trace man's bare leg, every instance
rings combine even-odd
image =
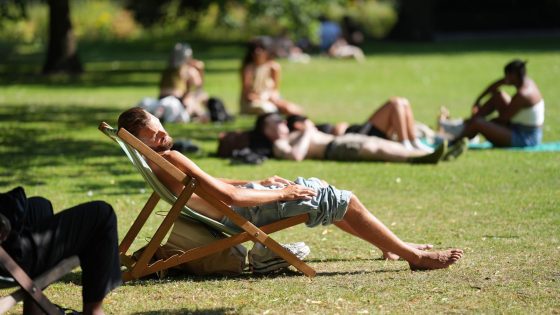
[[[360,158],[364,160],[384,161],[395,162],[405,162],[412,157],[418,157],[426,155],[426,152],[419,150],[410,150],[400,143],[376,137],[369,137],[367,142],[362,147],[359,153]]]
[[[471,139],[480,133],[489,141],[494,145],[504,147],[511,146],[512,131],[508,128],[502,125],[492,122],[487,122],[484,118],[480,117],[474,117],[468,121],[462,134],[470,139]]]
[[[369,123],[389,136],[392,132],[397,133],[398,141],[402,141],[409,138],[406,128],[406,120],[404,108],[402,104],[403,100],[399,97],[392,97],[373,113],[368,120]]]
[[[339,221],[334,223],[337,227],[346,232],[367,241],[367,240],[363,239],[361,235],[355,231],[352,227],[347,224],[348,223],[343,221]],[[382,251],[382,256],[384,259],[391,260],[398,260],[400,257],[397,255],[388,251],[388,250],[382,248],[378,248]],[[407,242],[408,245],[417,249],[422,250],[429,250],[433,248],[433,245],[429,244],[419,244],[411,243]]]
[[[483,104],[472,117],[484,117],[490,114],[495,111],[499,112],[505,108],[510,104],[511,100],[511,96],[505,92],[501,91],[497,91],[496,93],[493,93],[491,97]]]
[[[433,245],[431,244],[419,244],[406,242],[408,243],[405,243],[412,247],[419,250],[429,250],[433,249]],[[393,260],[395,261],[400,259],[400,256],[397,255],[389,251],[383,251],[382,255],[383,259],[388,260]]]
[[[343,219],[337,225],[344,229],[345,226],[349,226],[353,232],[347,231],[352,234],[356,235],[381,249],[395,254],[409,262],[411,270],[436,269],[446,268],[450,265],[458,261],[463,255],[463,251],[459,249],[452,249],[441,251],[431,252],[417,249],[402,241],[362,205],[356,196],[352,196],[348,209]]]

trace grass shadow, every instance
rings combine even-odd
[[[127,161],[119,147],[105,136],[96,130],[97,125],[108,117],[116,117],[119,113],[118,109],[107,107],[85,107],[77,105],[60,107],[51,105],[37,106],[29,104],[24,106],[18,106],[10,105],[0,108],[0,119],[3,123],[0,127],[0,159],[2,163],[3,170],[0,176],[0,185],[9,185],[15,181],[20,185],[31,186],[38,186],[62,176],[68,178],[84,176],[83,171],[80,167],[87,166],[88,172],[101,176],[108,175],[115,177],[134,173],[134,169],[126,163],[114,163],[118,160]],[[144,185],[142,180],[119,179],[117,183],[109,188],[105,185],[88,182],[72,188],[79,190],[99,190],[110,189],[112,193],[137,193]],[[64,174],[45,171],[60,166],[67,166]],[[88,133],[99,137],[91,138],[87,137]]]
[[[144,87],[157,86],[160,72],[165,68],[169,52],[176,41],[176,37],[166,36],[158,38],[146,38],[126,41],[112,40],[97,41],[83,40],[78,43],[80,55],[86,70],[81,76],[68,76],[64,75],[50,76],[39,75],[45,53],[40,51],[24,54],[17,54],[17,43],[0,43],[0,85],[22,84],[27,85],[47,85],[53,88],[60,86],[101,87],[129,86]],[[435,53],[453,55],[483,52],[493,52],[497,53],[514,52],[518,54],[540,52],[555,52],[560,50],[560,42],[555,38],[530,38],[520,39],[505,38],[497,39],[452,40],[441,42],[400,42],[381,40],[369,40],[361,46],[368,56],[383,55],[426,55]],[[196,40],[188,40],[195,52],[195,57],[207,62],[206,73],[234,73],[239,71],[238,66],[213,67],[211,61],[232,59],[241,61],[244,53],[244,43],[232,41],[208,41]]]
[[[185,314],[200,315],[204,314],[213,315],[228,314],[232,314],[236,313],[235,308],[216,308],[202,309],[196,308],[192,309],[188,308],[183,308],[176,310],[157,310],[153,311],[135,312],[130,314],[139,315],[148,315],[167,314],[171,315],[176,314]]]

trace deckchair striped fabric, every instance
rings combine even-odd
[[[235,212],[226,204],[212,197],[207,188],[197,184],[195,179],[187,175],[143,143],[127,131],[123,129],[117,131],[105,123],[101,123],[99,129],[118,144],[132,163],[148,184],[154,191],[142,209],[124,237],[119,247],[121,262],[127,269],[123,272],[123,281],[138,279],[144,276],[213,254],[225,249],[247,241],[257,242],[268,248],[301,272],[310,277],[315,276],[316,271],[273,239],[269,234],[298,224],[305,223],[309,218],[308,213],[283,219],[258,228],[246,219]],[[187,250],[183,253],[174,255],[164,260],[153,261],[154,255],[166,235],[179,215],[187,216],[229,236],[199,247]],[[138,258],[126,253],[158,203],[162,199],[172,206]],[[232,229],[187,207],[186,204],[196,190],[197,195],[230,219],[242,232]],[[167,189],[158,179],[146,161],[147,159],[154,163],[169,175],[184,185],[183,189],[177,197]]]
[[[172,205],[177,201],[177,197],[172,193],[162,184],[139,152],[135,149],[120,139],[117,135],[117,130],[109,127],[102,129],[105,134],[118,143],[127,156],[130,161],[149,185],[161,198],[163,200]],[[238,232],[217,221],[203,215],[185,206],[181,211],[182,215],[196,220],[205,224],[212,228],[229,235],[232,235]]]

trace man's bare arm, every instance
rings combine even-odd
[[[224,182],[208,174],[201,169],[192,161],[177,151],[169,151],[162,156],[174,165],[187,174],[195,178],[204,189],[215,198],[224,202],[229,205],[242,206],[255,206],[277,201],[307,199],[309,199],[316,194],[312,189],[298,185],[288,185],[282,189],[274,190],[259,190],[240,188]],[[154,168],[156,173],[168,187],[173,185],[162,170]],[[175,188],[174,192],[177,192]]]
[[[316,131],[315,126],[308,120],[306,120],[306,127],[301,133],[301,134],[294,139],[290,141],[283,139],[277,140],[274,144],[273,150],[274,150],[274,156],[284,159],[299,161],[304,160],[308,153],[311,142],[313,135]]]
[[[295,183],[279,176],[275,175],[261,180],[240,180],[234,179],[218,178],[222,181],[228,184],[239,186],[240,185],[245,185],[249,183],[256,183],[260,184],[264,186],[279,185],[277,186],[290,185]]]

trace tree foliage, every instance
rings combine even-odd
[[[250,27],[253,22],[265,19],[268,23],[276,25],[298,36],[307,36],[309,32],[309,27],[332,3],[341,5],[347,1],[341,0],[146,0],[140,1],[128,0],[126,7],[133,12],[136,20],[146,27],[150,27],[156,24],[164,22],[172,16],[186,20],[189,30],[195,29],[201,19],[212,6],[217,6],[219,11],[216,25],[227,26],[232,24],[231,8],[242,7],[246,13],[244,24]]]
[[[2,27],[2,21],[11,20],[18,20],[22,19],[27,18],[27,9],[26,5],[27,1],[23,0],[0,0],[0,27]]]

